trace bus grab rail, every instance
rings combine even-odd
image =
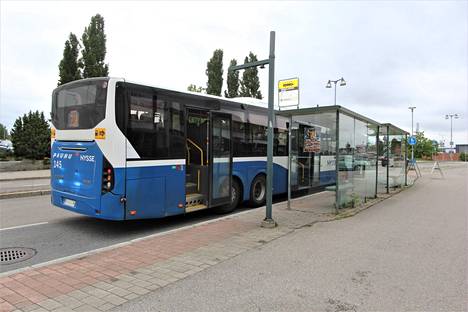
[[[302,170],[302,177],[301,182],[304,182],[305,174],[305,165],[301,163],[297,160],[296,159],[296,163],[300,165]]]
[[[186,146],[188,157],[188,161],[187,159],[188,166],[191,162],[191,160],[190,149],[187,143]]]
[[[191,140],[187,138],[187,141],[195,147],[200,151],[201,159],[201,166],[205,165],[204,164],[204,156],[203,149],[196,144]]]

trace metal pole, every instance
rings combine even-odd
[[[405,134],[405,147],[404,160],[404,164],[405,180],[405,186],[407,186],[407,159],[408,151],[407,153],[408,140],[406,132]]]
[[[273,139],[274,133],[273,131],[275,114],[274,113],[274,81],[275,45],[275,31],[270,31],[270,49],[269,58],[265,60],[229,67],[229,71],[233,71],[255,67],[265,65],[269,65],[269,80],[268,103],[268,110],[267,155],[266,185],[266,217],[262,222],[261,226],[270,228],[278,225],[272,218],[272,202],[273,180]]]
[[[412,123],[411,121],[412,128],[411,131],[411,136],[413,136],[413,112],[414,108],[411,108]],[[411,161],[412,159],[412,163],[414,163],[414,145],[412,145],[412,154],[411,154],[412,156]]]
[[[335,88],[334,104],[336,107],[336,89],[337,81],[334,81],[334,88],[335,86],[334,90]]]
[[[389,126],[386,126],[386,136],[387,140],[386,141],[387,147],[386,156],[387,160],[386,177],[386,193],[389,194],[389,174],[390,160],[389,155],[390,157],[390,151],[391,145],[389,139]]]
[[[451,125],[450,132],[451,137],[450,142],[450,146],[452,150],[453,146],[453,138],[452,133],[453,135],[452,129],[453,131],[453,125],[452,120],[453,122],[453,117],[451,114],[450,116]]]
[[[291,136],[292,120],[292,116],[290,116],[290,120],[288,130],[288,181],[287,192],[288,200],[287,209],[290,210],[291,208],[291,161],[292,160],[291,155],[291,145],[292,147],[291,140]]]
[[[340,206],[339,185],[339,136],[340,124],[339,115],[339,111],[337,108],[336,113],[336,132],[335,141],[336,139],[335,148],[335,155],[336,153],[335,162],[335,213],[337,213],[338,214]]]
[[[266,185],[267,189],[266,196],[266,216],[262,223],[262,227],[274,227],[277,225],[272,216],[272,206],[273,174],[273,130],[274,108],[274,74],[275,52],[275,32],[271,30],[270,35],[270,42],[269,65],[269,80],[268,103],[268,122],[267,145],[267,174]]]
[[[376,160],[376,168],[375,187],[375,197],[373,198],[377,198],[378,188],[378,178],[379,168],[378,164],[379,156],[379,148],[380,142],[379,144],[380,129],[381,125],[377,126],[376,141],[376,147],[377,151]]]

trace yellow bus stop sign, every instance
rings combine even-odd
[[[292,78],[290,79],[280,80],[278,83],[278,105],[280,110],[284,108],[290,108],[295,107],[297,110],[299,107],[299,78]]]
[[[278,83],[278,89],[280,93],[283,90],[294,90],[299,88],[299,79],[297,78],[292,78],[294,79],[280,80]]]

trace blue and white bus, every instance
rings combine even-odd
[[[112,220],[157,218],[211,208],[224,212],[232,211],[240,202],[247,201],[255,207],[265,202],[266,184],[267,109],[237,100],[187,92],[181,92],[132,83],[119,78],[91,78],[65,84],[52,91],[52,130],[51,167],[52,203],[56,206],[89,216]],[[287,192],[287,119],[277,115],[275,129],[273,194]]]
[[[93,78],[80,80],[65,84],[55,89],[52,95],[52,128],[51,169],[52,202],[55,206],[93,217],[112,220],[121,220],[165,217],[214,207],[218,212],[229,212],[242,202],[247,201],[253,206],[260,206],[265,202],[266,191],[267,108],[252,99],[229,99],[197,93],[183,92],[132,83],[120,78]],[[335,156],[328,152],[310,153],[304,146],[304,136],[311,132],[320,134],[323,151],[334,151],[327,143],[330,129],[313,125],[303,124],[293,129],[292,149],[293,153],[292,170],[292,190],[310,189],[319,186],[335,184]],[[288,135],[288,118],[276,115],[274,129],[274,159],[273,194],[285,193],[287,189]]]

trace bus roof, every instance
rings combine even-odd
[[[189,94],[201,97],[210,98],[225,101],[238,103],[263,108],[268,108],[268,103],[256,98],[245,97],[227,98],[219,96],[211,95],[205,93],[191,92],[193,91],[175,89],[162,86],[158,86],[143,82],[138,82],[126,80],[125,78],[111,77],[111,79],[122,79],[126,82],[155,88],[162,89],[174,92],[181,93]]]
[[[66,83],[55,88],[54,90],[62,88],[70,84],[72,84],[78,81],[94,80],[105,79],[121,80],[130,83],[149,87],[166,90],[172,92],[189,94],[201,97],[214,99],[241,104],[247,105],[260,108],[267,109],[268,107],[268,103],[256,98],[245,97],[227,98],[219,96],[211,95],[203,93],[194,92],[186,90],[182,90],[161,86],[157,86],[150,83],[131,81],[126,79],[122,77],[92,77],[78,80]]]

